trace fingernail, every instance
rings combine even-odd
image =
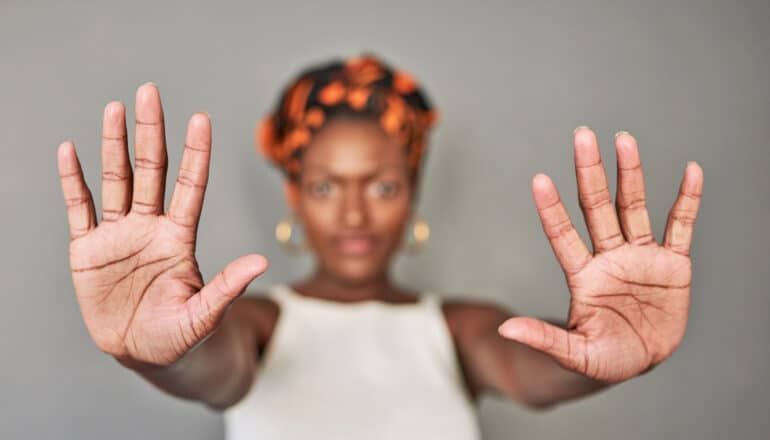
[[[631,134],[627,131],[622,130],[615,133],[614,138],[616,139],[620,136],[624,134],[630,135]]]
[[[156,88],[157,90],[158,88],[158,87],[156,83],[150,81],[145,83],[141,85],[143,86],[148,85]]]
[[[583,129],[589,129],[590,131],[590,127],[583,125],[576,127],[573,131],[573,136],[578,130]]]

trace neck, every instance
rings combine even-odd
[[[377,300],[389,302],[409,302],[414,300],[414,294],[400,290],[392,281],[387,273],[362,281],[354,281],[342,279],[322,269],[317,269],[315,273],[308,278],[294,285],[293,289],[303,295],[313,297],[342,302],[353,302],[369,300]]]

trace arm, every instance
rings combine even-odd
[[[247,390],[255,371],[257,337],[268,334],[253,327],[261,322],[249,301],[237,301],[251,281],[267,269],[267,259],[255,254],[243,256],[230,263],[206,284],[202,278],[195,255],[198,225],[208,178],[211,149],[211,123],[206,114],[193,114],[188,124],[183,153],[171,200],[166,210],[164,199],[167,165],[164,117],[157,86],[145,83],[136,93],[135,159],[133,169],[129,158],[124,106],[117,102],[109,103],[104,111],[102,142],[102,188],[101,223],[97,218],[92,192],[86,184],[74,145],[70,142],[63,142],[58,149],[58,168],[70,229],[70,262],[73,284],[84,322],[97,347],[169,393],[182,397],[201,400],[213,407],[221,408],[236,401]]]
[[[626,132],[616,134],[618,177],[616,204],[614,208],[595,133],[582,126],[574,132],[575,165],[579,198],[593,246],[592,253],[575,230],[553,182],[544,174],[533,178],[533,196],[546,235],[563,270],[570,293],[569,316],[565,328],[530,317],[511,317],[495,329],[506,313],[488,309],[465,313],[461,323],[466,328],[459,344],[471,377],[483,387],[498,390],[536,406],[583,395],[598,389],[604,384],[616,384],[647,372],[668,358],[678,347],[684,335],[689,311],[692,268],[689,251],[703,186],[703,172],[697,164],[689,163],[686,167],[677,198],[670,212],[662,245],[655,242],[647,211],[642,168],[636,140]],[[555,364],[569,371],[560,371]]]
[[[501,395],[524,404],[533,409],[544,409],[559,402],[580,397],[604,388],[609,385],[587,377],[582,374],[565,369],[547,355],[517,342],[501,337],[497,328],[512,315],[494,305],[459,303],[449,303],[444,306],[446,316],[453,334],[459,358],[465,372],[468,385],[474,395],[486,392]]]

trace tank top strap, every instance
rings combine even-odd
[[[420,294],[420,302],[426,307],[433,310],[441,309],[442,299],[439,295],[433,292],[429,291],[425,291]]]
[[[292,294],[290,290],[286,284],[280,283],[282,284],[276,284],[268,288],[267,296],[274,301],[280,305],[283,305],[287,302],[292,300]]]
[[[458,355],[450,328],[443,311],[443,297],[431,291],[424,291],[421,295],[421,302],[424,308],[424,312],[423,316],[427,318],[425,322],[426,329],[433,339],[434,343],[433,347],[438,353],[442,363],[449,375],[465,390],[463,377],[458,362]],[[466,394],[466,398],[470,399],[470,395]]]

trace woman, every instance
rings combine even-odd
[[[189,122],[181,165],[169,207],[163,212],[167,157],[159,92],[153,84],[141,85],[136,94],[135,163],[133,173],[129,162],[124,106],[114,101],[105,108],[103,127],[102,222],[97,226],[95,209],[72,143],[64,142],[58,149],[59,171],[71,229],[71,266],[76,293],[88,330],[99,348],[161,389],[225,411],[228,438],[478,438],[473,400],[484,392],[498,393],[537,409],[575,398],[645,373],[671,355],[683,337],[688,315],[691,269],[688,252],[702,188],[702,171],[696,163],[688,164],[661,246],[654,241],[645,203],[643,176],[635,138],[622,131],[615,136],[619,185],[614,209],[594,132],[584,126],[574,130],[575,162],[581,205],[593,245],[591,253],[575,231],[551,179],[540,173],[533,178],[533,196],[546,234],[567,279],[572,298],[566,329],[533,318],[517,317],[497,306],[466,301],[441,301],[430,293],[420,295],[391,281],[389,263],[402,244],[402,234],[412,218],[425,142],[436,115],[410,75],[391,69],[370,55],[305,70],[284,92],[274,113],[261,124],[260,150],[285,172],[287,203],[303,228],[317,268],[308,278],[255,297],[240,297],[249,283],[267,269],[267,260],[259,255],[241,256],[204,285],[194,256],[196,232],[207,182],[212,130],[207,114],[194,114]]]

